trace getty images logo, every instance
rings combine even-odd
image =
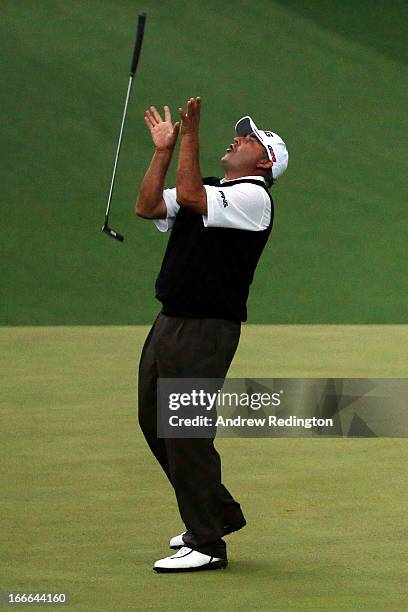
[[[217,404],[219,408],[230,407],[250,409],[255,411],[269,407],[277,407],[281,405],[283,391],[270,393],[266,392],[261,393],[255,392],[230,392],[219,390],[215,392],[208,392],[203,389],[192,389],[191,391],[180,393],[170,393],[168,406],[170,410],[175,411],[185,407],[199,407],[209,411],[213,410]]]
[[[228,206],[228,204],[227,200],[223,191],[219,190],[219,192],[221,196],[223,203],[224,208]]]

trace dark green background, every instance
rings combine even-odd
[[[276,205],[276,225],[258,269],[249,304],[249,323],[407,323],[406,257],[408,224],[406,182],[407,150],[406,1],[295,1],[119,1],[4,0],[1,4],[2,144],[2,206],[0,323],[5,325],[130,324],[148,323],[159,309],[152,292],[167,237],[133,215],[135,196],[153,150],[142,112],[149,104],[169,104],[174,111],[191,95],[202,95],[201,166],[203,174],[220,174],[219,160],[232,137],[236,119],[250,113],[261,128],[276,130],[286,141],[290,154],[289,169],[272,191]],[[129,109],[112,210],[112,225],[127,236],[123,245],[100,234],[128,75],[138,11],[148,12],[145,41]],[[167,184],[174,185],[174,163]]]

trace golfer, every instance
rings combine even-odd
[[[145,123],[151,134],[155,148],[152,160],[139,189],[135,214],[145,219],[152,219],[161,232],[172,230],[156,284],[156,296],[162,308],[144,344],[139,365],[139,423],[149,446],[173,486],[185,532],[170,539],[170,548],[178,552],[153,563],[156,572],[181,572],[223,568],[227,566],[227,551],[224,536],[242,528],[246,522],[240,506],[221,481],[221,463],[212,438],[157,438],[157,378],[225,378],[239,341],[241,322],[247,319],[246,303],[255,268],[272,229],[273,217],[273,202],[268,189],[287,167],[288,156],[285,144],[277,134],[258,129],[249,115],[236,123],[236,136],[221,159],[225,178],[202,178],[199,160],[199,128],[201,99],[196,97],[188,99],[186,109],[179,108],[180,120],[173,125],[169,107],[164,105],[164,120],[154,105],[145,111]],[[180,133],[180,141],[175,188],[165,190],[165,178]]]

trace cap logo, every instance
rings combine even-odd
[[[276,163],[277,161],[273,148],[269,145],[267,145],[269,151],[272,159],[272,161]]]
[[[273,137],[273,133],[272,133],[268,131],[263,132],[265,133],[265,135],[269,137]]]

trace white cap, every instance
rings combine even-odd
[[[285,143],[279,135],[270,131],[259,130],[250,116],[245,116],[238,121],[235,126],[235,130],[238,136],[246,136],[250,134],[254,134],[266,149],[268,157],[273,163],[272,172],[273,179],[278,179],[284,172],[287,168],[288,164],[288,152]]]

